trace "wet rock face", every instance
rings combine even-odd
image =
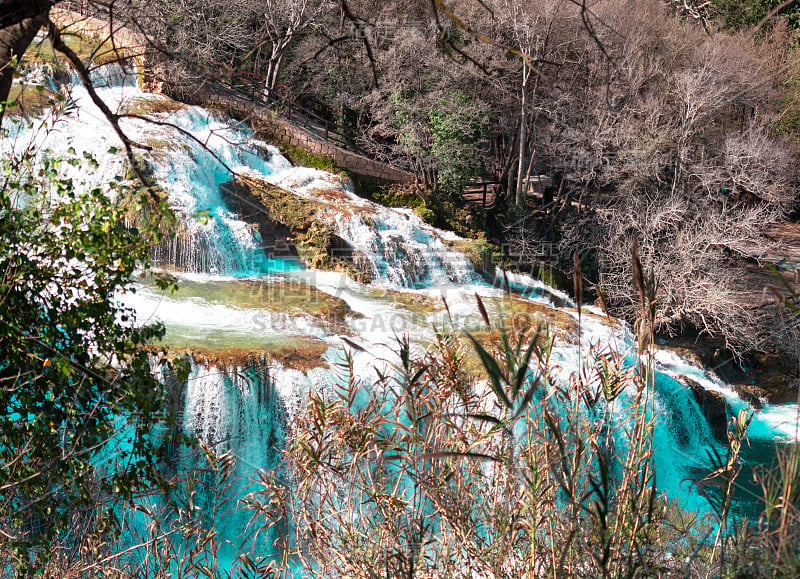
[[[233,182],[224,183],[220,188],[225,203],[240,215],[241,219],[257,228],[264,242],[274,245],[277,251],[282,250],[288,256],[297,257],[297,251],[292,239],[293,232],[288,226],[276,219],[268,209],[264,207],[260,198],[255,195],[249,187],[239,185]]]
[[[320,202],[302,198],[289,191],[268,183],[252,179],[244,178],[222,184],[220,188],[225,203],[240,215],[240,219],[257,227],[264,243],[275,249],[273,255],[279,257],[299,257],[310,268],[344,272],[362,283],[368,283],[375,275],[364,255],[335,233],[329,215],[330,207]]]
[[[687,377],[683,377],[682,381],[691,389],[695,399],[708,422],[714,436],[719,440],[723,442],[728,442],[727,429],[729,413],[729,408],[722,394],[718,392],[707,390],[701,385]]]
[[[752,385],[742,384],[732,384],[732,386],[739,396],[756,410],[761,410],[763,406],[761,400],[763,393],[758,387]]]

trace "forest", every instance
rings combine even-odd
[[[800,455],[795,437],[770,446],[773,465],[748,466],[754,411],[799,400],[800,346],[797,273],[800,165],[800,4],[776,0],[220,0],[49,1],[0,3],[0,126],[3,142],[0,265],[0,399],[7,409],[0,422],[0,566],[3,576],[82,577],[238,576],[247,577],[795,576],[800,568]],[[370,343],[359,342],[357,301],[317,280],[312,292],[290,275],[275,287],[328,325],[283,353],[281,372],[342,333],[343,353],[325,361],[339,382],[310,389],[298,410],[283,402],[279,466],[260,467],[242,484],[235,451],[180,431],[176,408],[191,396],[175,392],[215,367],[243,392],[259,381],[258,403],[277,396],[264,349],[237,340],[237,371],[206,347],[168,345],[172,321],[134,324],[136,306],[119,305],[120,292],[207,292],[209,283],[226,283],[256,300],[250,257],[228,267],[197,229],[230,217],[207,207],[178,208],[159,164],[163,139],[137,133],[139,120],[188,138],[227,169],[246,164],[218,152],[215,137],[166,115],[208,103],[212,91],[249,96],[283,118],[300,109],[322,124],[340,148],[414,176],[404,184],[346,172],[331,160],[257,133],[297,166],[317,167],[352,185],[355,196],[444,233],[435,235],[463,251],[487,283],[504,270],[504,298],[469,288],[475,322],[465,334],[458,326],[460,298],[396,292],[393,304],[443,316],[421,350],[409,335],[395,335],[387,370],[363,370]],[[683,473],[706,511],[687,510],[659,486],[663,468],[657,456],[663,365],[655,346],[671,345],[717,373],[749,407],[723,402],[702,466]],[[294,240],[306,264],[343,273],[366,286],[395,265],[386,254],[374,264],[341,222],[321,219],[323,198],[286,200],[284,183],[263,188],[248,181],[247,203],[261,203],[278,223],[254,225]],[[40,89],[54,121],[31,121],[19,84],[39,70],[83,87],[116,141],[113,173],[104,173],[105,157],[71,146],[57,157],[45,150],[35,135],[60,131],[56,118],[83,115],[68,89]],[[170,99],[136,106],[106,104],[96,70],[114,60],[143,69],[134,85]],[[438,267],[458,282],[459,263],[413,257],[396,239],[384,252],[401,261],[402,290],[430,289]],[[59,9],[103,21],[111,32],[89,53],[54,16]],[[555,287],[546,325],[519,325],[544,310],[512,294],[510,275]],[[582,340],[603,314],[604,324],[631,328],[633,354]],[[247,548],[231,559],[226,524],[248,528]],[[690,380],[682,382],[705,414],[719,399]],[[570,363],[554,345],[561,339],[578,349],[573,373],[565,382],[558,372]],[[143,43],[135,51],[118,39],[122,29]],[[254,120],[221,104],[213,106],[247,124]],[[475,204],[463,195],[482,188],[490,194]],[[372,208],[372,228],[389,214]],[[242,181],[230,175],[234,197]],[[194,251],[206,261],[194,271]],[[34,135],[20,150],[21,134]]]

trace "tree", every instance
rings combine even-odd
[[[256,61],[261,60],[260,51],[265,44],[269,45],[268,54],[264,68],[266,80],[266,90],[269,94],[274,91],[278,84],[282,63],[290,47],[301,33],[314,25],[320,13],[330,4],[324,0],[267,0],[258,4],[261,14],[261,26],[259,31],[265,39],[254,49]]]
[[[85,539],[80,533],[118,534],[116,504],[161,483],[157,461],[160,454],[159,438],[152,436],[152,428],[166,420],[165,389],[151,368],[169,362],[144,347],[164,335],[162,326],[134,326],[133,312],[118,304],[116,294],[129,288],[134,269],[149,265],[149,246],[160,239],[161,227],[175,220],[165,202],[152,188],[111,182],[105,190],[91,189],[62,176],[64,164],[97,164],[92,158],[56,158],[30,147],[0,161],[0,389],[0,406],[5,410],[0,424],[0,517],[4,522],[0,534],[1,567],[6,571],[12,563],[25,574],[46,564],[57,544],[74,545]],[[65,54],[86,81],[89,75],[86,65],[64,44],[48,13],[55,2],[7,2],[0,4],[0,102],[6,101],[16,67],[40,27],[45,26],[55,49]],[[119,129],[118,118],[100,101],[101,108],[121,138],[136,168],[130,142]],[[140,212],[137,227],[125,225],[135,205]],[[89,81],[87,89],[99,101]]]
[[[534,145],[551,168],[564,200],[542,226],[558,227],[548,240],[557,250],[550,252],[564,269],[571,266],[564,257],[576,252],[595,262],[595,275],[613,311],[631,320],[637,299],[630,286],[630,269],[627,250],[634,236],[639,242],[643,264],[658,280],[657,330],[665,332],[697,332],[724,337],[739,354],[762,343],[771,330],[770,316],[761,316],[742,303],[741,283],[748,247],[764,247],[768,242],[763,234],[768,224],[782,219],[794,204],[797,178],[793,163],[799,150],[779,129],[782,116],[780,77],[764,52],[748,40],[721,33],[711,36],[691,23],[673,19],[658,2],[639,2],[635,8],[622,13],[617,2],[596,5],[608,28],[600,37],[611,61],[592,47],[592,39],[584,37],[580,57],[561,71],[568,79],[541,93],[539,105],[547,112],[541,116]],[[531,256],[547,254],[536,229],[526,224],[514,228],[512,245]]]
[[[333,8],[330,0],[229,0],[211,3],[200,0],[141,0],[128,8],[151,39],[156,39],[168,67],[179,72],[187,91],[199,80],[207,80],[208,75],[219,81],[227,72],[245,71],[264,79],[263,91],[270,94],[277,88],[284,60],[292,47],[306,33],[318,25],[321,18]]]
[[[518,151],[515,203],[518,207],[524,205],[526,193],[525,188],[526,175],[530,170],[526,170],[526,150],[528,138],[528,104],[529,82],[532,75],[541,72],[533,68],[537,66],[537,49],[539,44],[546,45],[549,34],[543,34],[537,29],[535,17],[526,10],[523,2],[507,0],[502,7],[507,19],[506,27],[511,30],[513,43],[522,52],[520,81]]]
[[[442,99],[437,107],[429,113],[429,128],[431,136],[431,154],[436,163],[437,171],[437,185],[450,192],[458,193],[470,179],[483,173],[484,169],[483,156],[480,147],[485,141],[488,128],[487,109],[486,104],[463,93],[455,93]]]
[[[0,126],[2,126],[3,115],[5,107],[3,103],[7,101],[17,63],[46,21],[49,10],[55,2],[51,0],[39,2],[7,1],[0,3]]]
[[[48,549],[59,534],[82,521],[93,521],[95,529],[114,529],[114,501],[132,497],[157,481],[158,439],[147,435],[153,426],[165,420],[164,388],[151,371],[152,358],[143,346],[163,335],[162,326],[133,327],[133,313],[117,304],[115,293],[127,289],[134,269],[149,261],[148,241],[158,238],[158,219],[170,214],[165,205],[153,208],[149,193],[136,194],[137,203],[154,210],[141,230],[124,225],[127,211],[99,189],[86,191],[71,180],[59,176],[59,165],[78,160],[40,157],[29,150],[17,158],[3,160],[0,187],[0,343],[0,405],[5,409],[0,426],[0,462],[3,466],[0,505],[3,552],[22,568],[34,567],[49,557]],[[118,189],[122,198],[131,199],[132,192]]]

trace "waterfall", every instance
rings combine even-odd
[[[89,75],[93,85],[97,89],[135,89],[137,85],[137,78],[140,71],[134,61],[130,61],[123,63],[113,63],[97,66],[91,65],[89,69]],[[77,73],[73,71],[70,76],[69,81],[73,88],[83,89],[82,81]]]
[[[192,358],[188,379],[175,388],[173,407],[176,411],[180,431],[190,439],[198,440],[202,446],[188,446],[166,439],[172,450],[169,456],[179,483],[171,491],[179,502],[191,497],[196,520],[203,530],[213,530],[217,539],[217,556],[221,569],[231,569],[239,548],[246,549],[251,556],[265,556],[271,552],[269,537],[250,524],[251,513],[241,508],[239,501],[249,493],[258,490],[258,473],[262,471],[275,472],[281,477],[281,449],[285,447],[287,423],[296,407],[287,404],[292,395],[280,389],[293,374],[262,356],[249,356],[240,360],[213,361],[207,360],[200,362]],[[148,518],[134,515],[133,522],[139,535],[129,538],[134,544],[147,535]],[[166,507],[155,497],[145,501],[158,512]],[[231,454],[235,462],[230,464],[223,458]],[[205,455],[206,450],[212,454],[211,458]]]
[[[142,108],[173,127],[124,118],[121,125],[133,140],[153,147],[143,154],[155,179],[168,193],[169,202],[182,219],[181,232],[152,250],[156,264],[173,268],[180,281],[195,289],[165,296],[144,282],[118,299],[135,310],[140,323],[160,319],[167,327],[166,346],[219,354],[220,361],[233,350],[252,363],[211,361],[194,363],[182,396],[182,428],[217,452],[234,451],[243,480],[255,469],[276,470],[288,425],[310,390],[333,388],[339,378],[326,367],[343,345],[342,335],[364,350],[355,354],[359,376],[367,382],[376,375],[375,360],[392,361],[394,335],[407,335],[422,349],[433,339],[433,330],[451,322],[458,330],[483,326],[473,295],[484,297],[494,315],[508,299],[502,288],[508,286],[529,310],[577,326],[578,315],[569,296],[528,277],[498,271],[494,288],[477,277],[467,256],[451,248],[460,239],[427,225],[410,210],[388,209],[357,197],[339,176],[292,166],[276,148],[217,113],[174,103],[139,90],[130,72],[113,65],[97,68],[92,77],[102,81],[99,95],[115,109]],[[260,234],[225,203],[219,185],[231,180],[231,170],[278,185],[323,207],[320,212],[338,236],[370,261],[373,283],[361,284],[342,274],[308,270],[296,261],[275,255]],[[712,374],[673,354],[661,352],[655,357],[655,403],[659,420],[654,440],[658,488],[696,508],[702,505],[682,480],[709,467],[705,451],[722,448],[687,383],[687,378],[723,397],[731,414],[750,406]],[[64,170],[89,186],[103,186],[125,172],[125,159],[108,124],[73,77],[76,111],[57,120],[52,131],[36,132],[14,122],[10,136],[0,141],[0,153],[7,154],[28,140],[36,140],[40,155],[89,154],[98,160],[98,168],[66,166]],[[558,335],[553,352],[553,371],[563,384],[580,368],[581,356],[600,343],[632,357],[634,339],[630,328],[588,307],[582,315],[580,335]],[[765,404],[755,415],[749,436],[763,442],[797,439],[797,406]],[[299,367],[266,362],[266,355],[279,353]],[[180,458],[182,470],[193,469],[198,458],[187,453]],[[232,519],[226,532],[231,539],[246,521]]]
[[[283,446],[286,423],[286,413],[281,400],[270,382],[269,366],[263,359],[244,366],[208,365],[194,365],[186,385],[185,396],[186,401],[182,413],[182,424],[186,433],[201,440],[215,451],[220,453],[230,449],[234,449],[240,468],[246,470],[276,468],[278,460],[278,449]]]
[[[391,210],[375,206],[372,213],[367,217],[359,214],[347,215],[340,213],[335,216],[339,235],[367,256],[378,281],[391,287],[424,288],[455,284],[466,284],[477,281],[477,277],[467,257],[462,253],[452,250],[445,245],[441,232],[435,232],[409,210]]]

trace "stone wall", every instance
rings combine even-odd
[[[284,119],[277,117],[273,121],[272,135],[278,140],[301,148],[312,153],[330,158],[335,165],[356,174],[379,178],[383,180],[401,183],[412,183],[416,180],[413,174],[387,164],[378,162],[339,147]]]
[[[410,184],[416,182],[413,173],[371,159],[340,147],[308,130],[278,115],[270,108],[253,104],[249,99],[232,94],[227,91],[218,90],[213,86],[208,86],[196,96],[197,103],[227,110],[249,123],[258,131],[266,133],[279,142],[298,147],[313,154],[328,157],[337,166],[355,174],[378,178],[387,181]]]

